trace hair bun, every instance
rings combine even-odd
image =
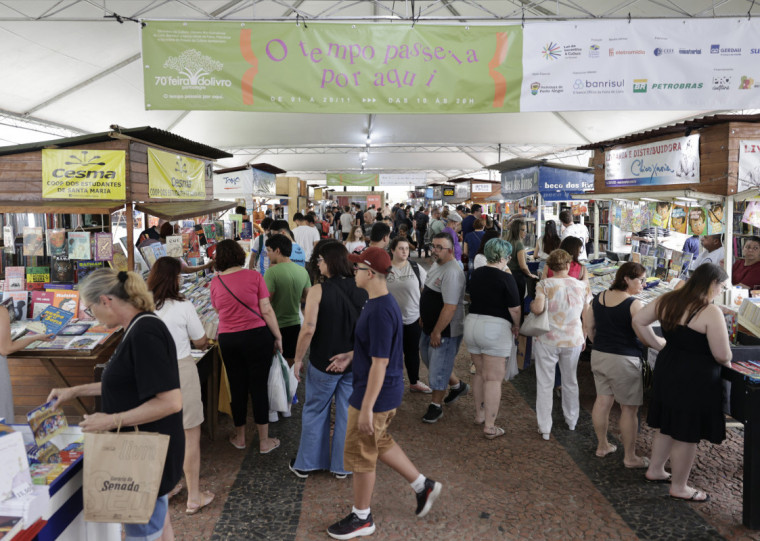
[[[128,278],[128,273],[125,271],[120,271],[117,275],[117,276],[119,280],[122,284],[126,282]]]

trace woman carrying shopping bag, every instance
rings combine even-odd
[[[54,406],[80,396],[101,396],[103,412],[85,416],[79,427],[85,432],[95,432],[136,427],[141,431],[168,435],[170,439],[157,499],[152,516],[147,524],[124,524],[127,539],[174,539],[168,512],[168,494],[181,478],[185,441],[182,420],[182,401],[175,345],[171,335],[165,324],[154,313],[154,300],[141,276],[133,272],[117,272],[111,269],[97,269],[80,284],[79,293],[86,307],[85,312],[107,327],[122,326],[126,333],[102,373],[102,381],[68,388],[58,388],[51,391],[48,400],[56,399]]]

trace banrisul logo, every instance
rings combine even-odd
[[[561,50],[560,46],[556,43],[550,42],[543,47],[542,52],[543,57],[547,60],[554,60],[558,59],[561,55]]]
[[[223,63],[194,49],[187,49],[177,56],[168,57],[162,68],[174,70],[178,73],[179,77],[165,76],[155,76],[155,85],[163,87],[180,87],[184,89],[194,89],[203,90],[209,87],[232,87],[232,81],[228,79],[218,79],[211,74],[223,70]]]
[[[64,164],[67,168],[58,168],[53,170],[52,176],[58,178],[77,178],[82,179],[86,178],[105,179],[112,179],[116,178],[116,171],[99,169],[107,164],[101,160],[101,155],[90,155],[88,150],[82,150],[82,151],[69,155]]]
[[[647,93],[647,87],[648,79],[633,79],[633,93]]]

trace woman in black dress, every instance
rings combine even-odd
[[[650,482],[671,482],[670,498],[698,502],[709,501],[709,494],[687,485],[699,441],[705,439],[717,444],[725,440],[725,421],[722,410],[721,364],[730,367],[732,355],[723,315],[718,306],[710,303],[725,289],[728,276],[718,265],[708,263],[698,266],[683,288],[665,294],[638,312],[633,319],[633,327],[647,345],[660,351],[655,365],[653,391],[646,423],[660,431],[654,437],[650,464],[645,477]],[[657,337],[649,325],[660,320],[664,338]],[[664,470],[664,465],[670,457],[672,476]]]

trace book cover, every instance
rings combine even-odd
[[[29,297],[29,293],[26,291],[3,291],[3,301],[7,301],[8,299],[12,299],[13,309],[15,312],[15,320],[27,320]],[[10,314],[10,307],[9,312]]]
[[[252,224],[249,220],[248,222],[242,222],[242,229],[239,237],[243,240],[251,240],[253,232]]]
[[[189,248],[187,251],[187,257],[200,257],[200,245],[197,234],[194,231],[189,234]]]
[[[80,283],[91,273],[95,270],[103,267],[103,262],[99,261],[94,261],[91,260],[87,261],[76,261],[76,270],[77,282]]]
[[[208,238],[206,234],[204,230],[204,225],[200,224],[196,224],[194,228],[198,242],[201,246],[205,246],[208,242]]]
[[[60,336],[78,336],[83,334],[87,332],[91,327],[91,323],[79,322],[77,323],[71,323],[66,326],[60,330],[57,334]]]
[[[26,279],[27,283],[33,283],[40,282],[44,283],[50,281],[50,267],[26,267]]]
[[[41,227],[23,227],[23,256],[44,256],[44,249],[42,229]]]
[[[51,305],[41,311],[39,315],[34,320],[44,324],[47,334],[56,334],[67,325],[70,320],[74,317],[75,313],[60,309]]]
[[[243,216],[240,214],[233,214],[229,216],[230,218],[232,229],[232,235],[228,238],[235,238],[240,237],[240,233],[242,229],[242,220]]]
[[[214,223],[208,222],[203,224],[202,225],[203,229],[206,239],[210,239],[214,240],[216,237],[216,227]]]
[[[67,345],[71,340],[71,336],[57,336],[52,340],[39,340],[31,343],[24,349],[29,350],[65,350]]]
[[[15,237],[14,232],[12,226],[3,226],[4,253],[13,253],[15,250]]]
[[[147,246],[152,250],[156,260],[166,256],[166,250],[163,244],[158,243],[156,244],[152,244]]]
[[[50,282],[52,283],[47,283],[43,284],[43,289],[49,291],[58,289],[59,290],[73,290],[75,286],[73,283],[54,283]]]
[[[4,284],[4,291],[22,291],[26,288],[26,283],[25,267],[10,266],[6,268]]]
[[[225,232],[224,223],[222,220],[214,220],[215,230],[215,238],[216,242],[224,240],[225,236]]]
[[[95,248],[94,260],[99,261],[111,261],[113,258],[113,242],[111,234],[107,232],[98,232],[94,234]]]
[[[51,283],[74,283],[74,276],[75,270],[73,261],[66,259],[53,259],[51,266]]]
[[[55,289],[57,290],[51,290],[54,294],[52,306],[56,307],[74,314],[78,314],[79,296],[79,291],[67,290]]]
[[[723,203],[712,203],[707,213],[708,219],[708,234],[719,234],[724,233],[724,218]]]
[[[118,271],[128,271],[128,260],[123,248],[120,243],[115,243],[113,246],[113,259],[110,261],[108,261],[109,266],[114,269]]]
[[[66,230],[62,228],[55,228],[53,229],[48,229],[47,233],[48,247],[48,255],[55,257],[67,257]]]
[[[181,257],[183,254],[183,240],[182,236],[178,235],[172,235],[166,237],[166,243],[165,247],[166,251],[166,255],[172,257]]]
[[[670,225],[669,229],[683,234],[687,234],[687,226],[688,208],[681,205],[674,205],[671,214]]]
[[[34,409],[27,413],[27,421],[34,435],[35,442],[39,446],[45,444],[57,434],[69,426],[63,411],[60,407],[53,408],[53,400]]]
[[[73,231],[68,233],[68,247],[69,259],[80,260],[88,260],[92,259],[90,238],[90,232]]]
[[[53,292],[49,291],[35,291],[31,293],[32,317],[33,319],[37,319],[40,313],[46,308],[52,304],[55,296]]]
[[[140,250],[149,268],[152,268],[156,260],[155,254],[151,247],[152,246],[143,246]]]
[[[92,350],[109,336],[108,334],[104,334],[89,332],[81,336],[74,338],[67,344],[66,349],[69,350]]]

